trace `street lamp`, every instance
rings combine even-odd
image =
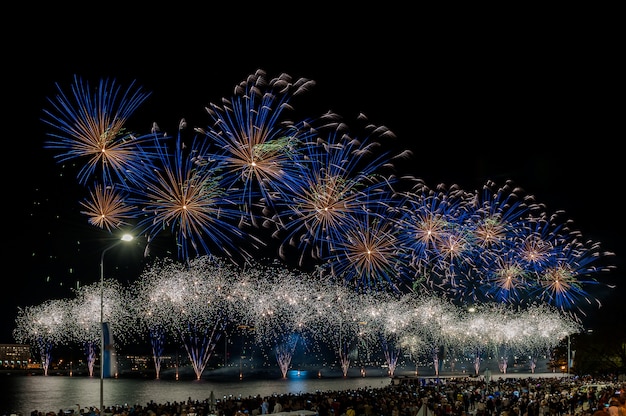
[[[101,332],[100,355],[100,414],[104,411],[103,407],[104,375],[104,351],[105,347],[104,342],[105,338],[104,329],[104,259],[105,253],[122,242],[127,242],[132,240],[133,236],[129,234],[124,234],[119,241],[117,241],[103,250],[101,254],[100,265],[100,324]]]

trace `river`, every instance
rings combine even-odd
[[[145,405],[153,401],[157,403],[177,402],[186,402],[188,399],[202,401],[210,398],[212,391],[215,398],[232,397],[267,396],[291,393],[305,393],[318,391],[341,390],[372,387],[377,388],[387,386],[392,382],[388,376],[334,378],[299,377],[295,374],[289,374],[288,379],[220,380],[215,379],[187,380],[156,380],[127,378],[115,379],[105,379],[103,383],[103,402],[105,406],[141,404]],[[0,379],[0,415],[20,414],[26,416],[35,410],[44,412],[53,411],[58,414],[60,410],[73,410],[75,414],[80,408],[99,407],[100,399],[100,379],[87,377],[51,376],[34,375],[30,376],[1,374]]]

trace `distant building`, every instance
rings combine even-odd
[[[119,372],[122,374],[126,373],[139,372],[143,372],[148,370],[149,366],[152,362],[152,357],[144,355],[122,355],[118,357]]]
[[[26,344],[0,344],[0,369],[28,369],[31,363],[31,356],[30,345]]]
[[[154,372],[154,357],[146,355],[119,355],[118,357],[119,373],[122,374]],[[163,370],[171,368],[176,368],[179,366],[179,357],[167,355],[160,356],[161,368]],[[189,364],[188,360],[182,359],[180,365],[185,365]]]

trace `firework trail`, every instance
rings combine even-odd
[[[129,307],[129,293],[126,287],[114,279],[104,279],[102,283],[99,282],[73,289],[75,295],[68,309],[68,319],[65,330],[75,343],[83,344],[89,369],[90,375],[93,376],[96,353],[100,348],[103,328],[101,323],[108,322],[113,334],[113,343],[112,347],[117,348],[128,341],[126,336],[130,334],[128,327],[133,325],[135,319]],[[102,322],[99,318],[102,310]]]
[[[239,272],[233,265],[213,256],[203,256],[191,260],[188,265],[168,261],[160,262],[142,273],[142,283],[134,288],[135,305],[139,305],[138,315],[143,321],[142,328],[165,328],[167,333],[179,339],[184,346],[197,378],[200,379],[217,343],[228,326],[237,324],[239,320],[240,302],[231,295],[231,288],[235,287]]]
[[[361,332],[362,312],[358,293],[341,285],[336,285],[320,282],[320,286],[315,291],[318,295],[314,304],[318,321],[316,326],[323,329],[315,334],[321,342],[332,347],[337,355],[343,375],[347,376],[350,365],[356,354],[356,346]]]
[[[36,347],[44,372],[47,376],[52,357],[52,353],[55,346],[62,345],[70,340],[67,336],[66,328],[68,321],[68,300],[61,300],[49,300],[39,305],[22,308],[18,309],[18,314],[15,321],[16,325],[13,331],[13,336],[17,343],[24,343],[32,342]]]
[[[306,338],[316,331],[311,327],[316,317],[311,304],[314,300],[314,294],[309,283],[312,276],[307,274],[290,270],[280,263],[273,262],[268,265],[256,263],[246,265],[237,284],[232,291],[234,297],[243,300],[247,305],[243,312],[242,323],[254,328],[255,343],[266,350],[271,348],[281,371],[282,377],[286,378],[288,369],[292,358],[298,345],[306,346]]]
[[[157,379],[166,338],[184,345],[197,377],[200,378],[222,334],[245,327],[253,330],[241,333],[242,337],[251,337],[257,345],[266,346],[266,360],[275,359],[284,378],[297,345],[306,345],[305,353],[318,352],[320,347],[330,347],[337,356],[344,375],[359,356],[364,364],[378,345],[392,375],[405,352],[417,363],[423,358],[431,358],[436,374],[444,362],[454,362],[453,357],[475,357],[476,372],[480,368],[482,352],[497,356],[504,373],[510,354],[529,354],[535,357],[548,351],[565,337],[581,330],[574,318],[547,304],[536,304],[524,309],[493,302],[475,305],[474,313],[436,296],[412,293],[396,294],[385,292],[357,293],[343,285],[288,270],[277,262],[266,265],[250,264],[244,269],[210,256],[193,259],[190,266],[170,260],[155,261],[141,276],[140,280],[125,288],[113,281],[106,281],[106,318],[113,329],[117,346],[133,345],[147,337],[151,339]],[[74,343],[84,345],[89,366],[92,373],[100,334],[98,315],[99,303],[98,284],[77,289],[75,299],[49,302],[22,310],[16,322],[15,336],[19,341],[31,340],[40,347],[44,363],[56,343]]]

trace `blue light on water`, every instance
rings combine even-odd
[[[308,371],[304,370],[288,370],[287,374],[287,378],[291,379],[296,378],[308,378],[309,374],[308,375]]]

